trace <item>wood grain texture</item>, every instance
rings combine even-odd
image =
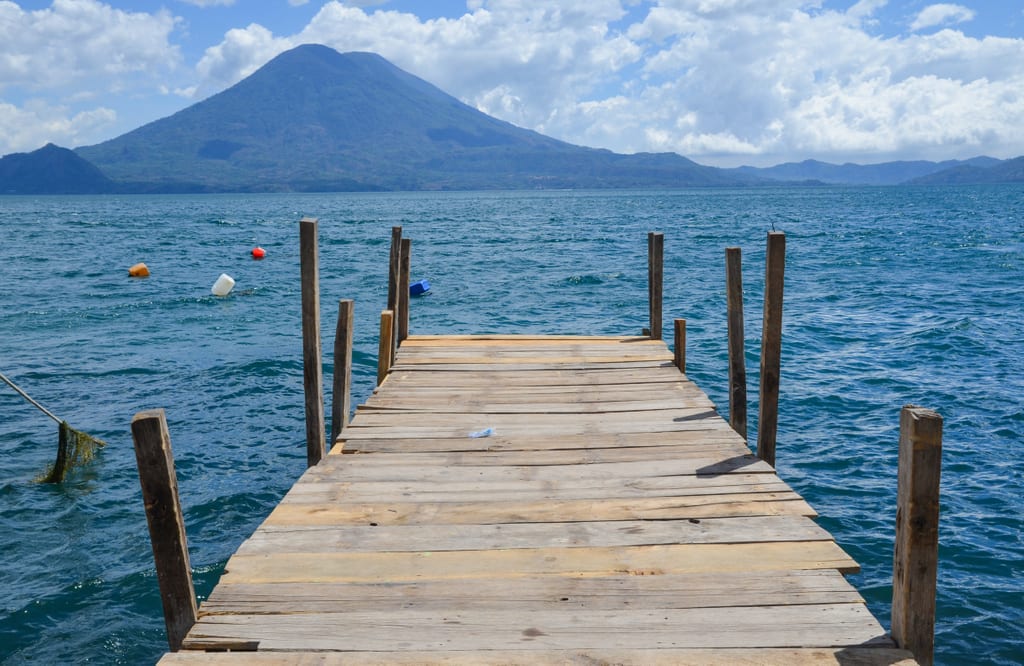
[[[354,417],[328,456],[307,471],[231,559],[185,642],[186,649],[247,651],[169,656],[161,663],[243,663],[450,664],[910,664],[908,652],[899,652],[842,574],[857,571],[857,565],[813,519],[815,511],[720,417],[704,393],[679,372],[664,342],[643,337],[413,335],[405,339],[385,379]]]

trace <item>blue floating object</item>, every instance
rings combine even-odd
[[[425,279],[423,279],[410,284],[409,290],[411,296],[418,296],[427,293],[431,287],[429,281]]]

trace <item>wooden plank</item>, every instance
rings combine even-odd
[[[663,446],[674,447],[687,454],[707,458],[717,455],[723,459],[751,453],[749,449],[734,433],[703,430],[690,430],[670,433],[624,433],[620,435],[611,434],[602,436],[572,435],[549,437],[509,438],[497,435],[481,439],[462,436],[455,438],[424,438],[413,440],[375,438],[371,436],[356,436],[342,441],[332,450],[331,454],[366,452],[407,452],[411,450],[418,452],[488,451],[539,451],[581,449],[597,450],[618,448]]]
[[[620,401],[616,402],[582,403],[537,402],[533,403],[501,403],[477,401],[468,401],[462,404],[440,404],[430,401],[425,401],[415,407],[407,403],[388,405],[369,401],[358,408],[358,413],[369,413],[385,411],[394,412],[448,414],[571,414],[575,415],[588,414],[600,414],[622,412],[647,412],[680,410],[679,400],[671,399],[666,400]],[[713,411],[713,406],[709,401],[706,405],[686,407],[704,412]]]
[[[594,649],[539,650],[424,651],[316,652],[254,652],[242,653],[187,651],[167,655],[159,662],[159,666],[289,666],[508,666],[512,664],[529,664],[535,666],[604,666],[633,664],[651,666],[911,666],[916,663],[909,652],[886,647],[846,648],[824,648],[680,649],[635,648],[622,650]]]
[[[487,613],[454,609],[443,611],[407,611],[396,617],[390,613],[374,612],[262,615],[213,615],[202,618],[190,635],[186,648],[195,642],[207,646],[218,639],[258,642],[260,650],[330,650],[369,651],[420,650],[439,647],[451,650],[482,650],[521,649],[524,644],[544,648],[624,649],[644,645],[696,648],[736,648],[805,646],[868,645],[893,646],[876,621],[861,603],[826,605],[732,607],[725,609],[667,609],[640,611],[536,611],[529,613],[492,611]],[[325,631],[324,627],[344,627],[344,631]]]
[[[795,492],[743,493],[668,498],[606,499],[490,502],[486,504],[453,502],[432,504],[413,502],[357,503],[343,505],[286,503],[278,505],[265,520],[265,525],[420,524],[499,524],[503,523],[610,520],[685,520],[735,516],[790,515],[816,516],[812,508]]]
[[[448,609],[529,609],[556,610],[568,607],[585,610],[715,608],[760,605],[795,605],[864,602],[841,574],[831,570],[794,570],[765,573],[741,572],[728,575],[696,573],[637,576],[619,574],[603,577],[585,576],[520,576],[511,595],[508,580],[481,578],[434,580],[394,583],[312,583],[227,584],[218,586],[202,606],[203,614],[231,612],[258,613],[315,613],[345,610],[373,610],[399,612],[405,609],[427,610]]]
[[[472,480],[455,480],[441,486],[427,485],[417,482],[374,482],[348,483],[307,481],[294,487],[283,499],[283,503],[317,502],[324,503],[367,501],[468,502],[558,499],[627,499],[645,497],[670,497],[765,492],[787,492],[793,490],[775,475],[763,474],[734,474],[706,477],[681,475],[627,480],[619,483],[569,478],[556,481],[535,482],[528,480],[505,481],[483,483]]]
[[[489,344],[504,345],[520,345],[534,347],[547,345],[552,346],[562,346],[573,343],[583,343],[613,346],[625,344],[658,346],[659,341],[653,341],[646,336],[612,336],[590,335],[536,334],[418,334],[409,336],[410,344],[424,346],[463,346],[468,343],[484,346]]]
[[[578,479],[616,480],[626,482],[640,478],[682,475],[714,476],[733,473],[771,473],[771,467],[750,454],[728,458],[692,456],[675,460],[667,456],[653,460],[601,463],[587,458],[598,451],[547,451],[551,454],[579,456],[579,459],[542,460],[540,451],[533,458],[526,452],[456,452],[441,456],[431,453],[398,453],[385,456],[360,454],[329,457],[319,465],[306,471],[302,479],[315,480],[331,479],[340,473],[344,481],[391,480],[422,480],[424,484],[470,479],[482,482],[523,479],[542,481],[556,481],[570,475]]]
[[[377,526],[361,525],[308,526],[267,524],[238,548],[238,554],[253,555],[268,553],[319,552],[364,552],[505,549],[536,547],[540,545],[564,547],[662,545],[677,543],[740,543],[798,541],[829,541],[833,538],[812,520],[801,516],[782,515],[667,521],[610,521],[453,525],[438,524]]]

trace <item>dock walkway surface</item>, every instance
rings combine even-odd
[[[813,519],[816,512],[722,420],[705,394],[680,372],[664,342],[643,337],[491,336],[411,336],[403,342],[390,374],[356,414],[328,456],[308,470],[231,559],[179,652],[163,656],[162,666],[210,664],[914,664],[911,653],[897,649],[845,576],[859,567]]]

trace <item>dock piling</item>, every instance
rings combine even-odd
[[[387,310],[391,311],[394,315],[400,311],[400,305],[403,298],[399,288],[401,263],[402,226],[393,226],[389,259],[389,281]],[[394,364],[398,346],[397,327],[393,326],[391,333],[391,346],[389,354],[389,367]]]
[[[334,346],[334,362],[331,423],[332,422],[331,446],[333,446],[346,428],[351,410],[351,375],[354,321],[354,301],[350,299],[341,299],[339,303]]]
[[[325,425],[322,368],[322,353],[320,335],[320,323],[317,218],[303,218],[300,222],[300,248],[304,383],[307,453],[307,464],[311,467],[320,461],[325,454]]]
[[[778,415],[783,298],[785,259],[785,233],[773,231],[767,234],[766,266],[760,371],[760,388],[757,451],[758,457],[774,467],[776,456],[776,439]]]
[[[192,578],[186,537],[170,440],[164,409],[139,412],[132,418],[131,427],[141,487],[161,597],[169,646],[171,651],[178,651],[185,637],[197,620],[197,603]]]
[[[931,666],[934,658],[934,633],[938,555],[939,492],[941,475],[942,419],[936,412],[907,404],[901,411],[900,422],[896,531],[893,572],[892,614],[892,635],[898,646],[911,651],[922,666]]]
[[[379,386],[384,380],[389,372],[392,365],[392,359],[391,354],[393,350],[392,346],[394,325],[394,312],[391,310],[382,310],[380,318],[380,336],[378,352],[378,365],[377,382]]]
[[[653,339],[662,339],[663,277],[664,273],[663,268],[664,234],[660,232],[648,232],[648,263],[649,285],[649,336]]]
[[[409,293],[410,287],[411,239],[402,237],[401,241],[400,264],[398,290],[401,295],[398,306],[398,346],[409,336],[409,318],[410,302]]]
[[[745,441],[747,437],[747,392],[744,341],[744,326],[741,251],[740,247],[728,247],[726,251],[727,326],[728,335],[729,383],[729,405],[730,425]]]
[[[686,319],[678,318],[674,320],[674,363],[681,373],[686,374]]]

